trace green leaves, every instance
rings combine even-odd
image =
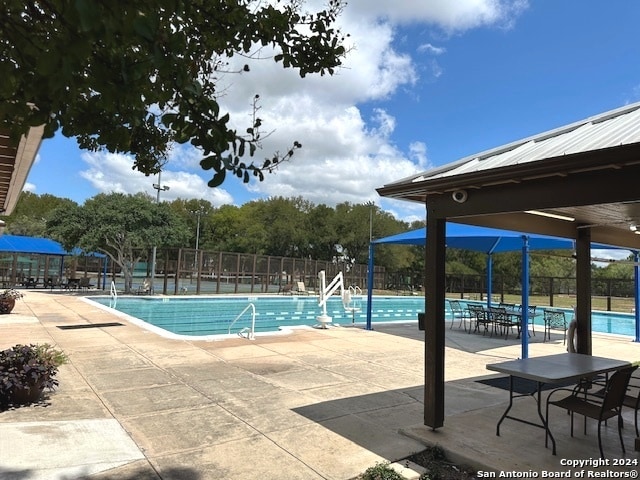
[[[31,126],[44,124],[47,138],[61,128],[64,135],[77,137],[82,148],[131,153],[135,157],[133,167],[146,174],[157,172],[172,142],[189,143],[202,150],[205,157],[223,158],[232,152],[239,157],[254,157],[260,145],[262,121],[255,117],[243,137],[232,127],[228,112],[221,112],[217,99],[217,72],[224,70],[226,59],[242,52],[250,60],[252,51],[261,45],[273,47],[278,52],[274,58],[284,66],[299,69],[300,75],[332,73],[340,64],[345,53],[342,43],[343,35],[333,26],[343,4],[341,0],[332,0],[325,10],[301,17],[302,2],[291,0],[279,2],[277,8],[257,0],[211,0],[204,2],[185,2],[174,0],[138,0],[134,2],[107,2],[95,0],[5,0],[0,11],[3,20],[0,35],[4,61],[0,62],[0,125],[9,127],[15,139]],[[225,169],[244,182],[264,178],[257,163],[233,160],[222,162],[203,161],[203,167],[213,170],[212,186],[218,186],[226,179]],[[289,149],[285,156],[275,155],[269,168],[291,157],[293,150]],[[252,74],[250,61],[267,61],[252,59],[241,67],[243,75]]]

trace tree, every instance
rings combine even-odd
[[[50,213],[57,208],[71,207],[77,204],[69,199],[56,197],[49,194],[38,195],[30,192],[22,192],[17,202],[16,207],[10,216],[6,217],[7,229],[7,233],[18,235],[38,237],[43,237],[46,232],[46,221]]]
[[[211,202],[203,199],[183,199],[179,198],[169,203],[171,209],[186,222],[191,232],[191,237],[188,245],[193,245],[198,244],[200,249],[206,249],[211,239],[205,227],[215,210]]]
[[[125,294],[131,291],[134,267],[154,245],[160,247],[183,246],[189,238],[189,232],[179,217],[172,212],[167,203],[155,203],[151,197],[145,194],[129,195],[113,193],[111,194],[100,194],[86,201],[83,205],[72,208],[63,208],[53,211],[47,223],[47,230],[51,237],[61,242],[68,251],[77,246],[87,252],[98,251],[104,253],[116,264],[120,267],[125,281]]]
[[[301,0],[266,2],[258,0],[154,0],[118,1],[90,0],[5,0],[0,11],[0,126],[9,129],[16,139],[31,126],[44,125],[45,139],[60,129],[65,136],[77,138],[82,148],[115,152],[129,152],[135,156],[134,168],[148,175],[158,173],[171,142],[190,143],[203,151],[202,169],[214,171],[209,186],[214,187],[223,183],[227,170],[247,183],[252,175],[262,180],[264,171],[269,172],[301,146],[296,140],[283,156],[277,153],[260,164],[246,163],[244,156],[253,157],[260,146],[262,120],[256,116],[258,108],[255,102],[253,122],[241,133],[230,127],[230,114],[221,110],[218,85],[223,74],[232,73],[229,59],[239,55],[246,63],[236,73],[250,73],[250,61],[259,59],[268,46],[273,50],[273,59],[284,67],[297,69],[301,77],[314,73],[333,74],[345,55],[342,35],[334,24],[343,7],[343,0],[330,0],[325,10],[303,15]]]

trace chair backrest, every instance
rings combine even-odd
[[[305,292],[305,286],[304,282],[300,281],[298,281],[297,284],[297,291],[301,292]]]
[[[79,280],[79,286],[82,287],[88,287],[90,284],[90,278],[88,277],[81,277]]]
[[[483,306],[475,304],[468,304],[467,307],[471,315],[479,319],[482,319],[486,317],[486,313]]]
[[[620,408],[623,404],[630,378],[631,378],[632,373],[639,367],[635,366],[630,367],[618,370],[610,377],[605,390],[602,406],[602,411],[612,410]]]
[[[463,310],[461,305],[459,301],[457,300],[449,300],[450,307],[453,313],[454,312],[462,312]]]
[[[536,305],[528,305],[527,308],[528,316],[531,317],[535,315],[537,307]],[[522,311],[522,307],[523,307],[520,303],[517,308],[521,313]]]
[[[564,311],[547,310],[545,308],[544,313],[544,320],[546,325],[553,328],[560,328],[567,329],[566,319]]]
[[[507,318],[506,309],[503,307],[496,307],[490,306],[488,309],[490,315],[492,319],[497,320],[503,320]]]

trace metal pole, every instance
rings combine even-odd
[[[521,358],[524,359],[528,358],[528,344],[529,340],[528,335],[528,329],[529,291],[529,249],[528,236],[522,236],[523,243],[522,248],[522,270],[521,274],[522,292],[521,306],[522,310],[521,325]]]
[[[634,288],[635,292],[634,299],[635,333],[635,342],[640,342],[640,266],[638,262],[640,261],[640,252],[636,251],[633,251],[634,263]]]
[[[156,267],[157,249],[157,245],[154,245],[152,251],[151,274],[151,292],[154,293],[154,284]],[[153,184],[153,188],[157,190],[156,203],[159,204],[160,200],[160,191],[165,191],[169,190],[169,186],[162,186],[161,183],[161,170],[158,174],[158,184]]]
[[[198,210],[197,215],[197,226],[196,245],[195,244],[196,254],[199,248],[199,244],[200,226],[200,222],[201,210]]]

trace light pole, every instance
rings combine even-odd
[[[201,217],[204,212],[204,207],[200,206],[197,210],[193,210],[189,212],[197,216],[197,226],[196,241],[195,246],[196,254],[199,248],[200,225],[200,223]]]
[[[152,251],[151,277],[151,292],[154,293],[154,284],[156,267],[157,247],[158,246],[154,245]],[[161,186],[161,170],[158,174],[158,183],[153,185],[153,189],[157,190],[156,203],[159,204],[160,200],[160,191],[168,191],[170,186]]]

